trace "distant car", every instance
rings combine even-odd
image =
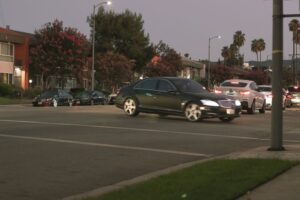
[[[47,90],[41,93],[42,94],[34,98],[32,102],[33,106],[52,106],[57,107],[55,106],[65,105],[72,106],[73,104],[73,97],[67,92],[61,89],[54,89],[50,90]]]
[[[260,113],[265,113],[266,103],[265,96],[259,92],[257,90],[257,84],[253,81],[249,80],[235,79],[230,79],[232,80],[227,80],[222,83],[221,83],[219,87],[215,88],[214,92],[217,94],[222,94],[230,96],[240,101],[241,101],[242,107],[243,110],[247,110],[248,114],[252,114],[258,109]]]
[[[103,105],[108,103],[108,98],[103,92],[99,91],[95,91],[97,90],[89,92],[92,98],[93,102],[93,104],[99,104]]]
[[[258,85],[258,87],[257,91],[263,94],[264,94],[266,102],[266,109],[271,109],[272,105],[272,97],[273,99],[272,90],[272,86],[270,85]],[[286,105],[286,98],[285,91],[284,88],[282,92],[283,94],[283,99],[282,108],[285,109]]]
[[[222,95],[218,95],[211,93],[204,89],[202,85],[195,81],[188,79],[173,77],[158,77],[154,78],[148,78],[137,82],[121,89],[117,95],[115,103],[117,107],[123,109],[128,116],[137,116],[140,112],[151,113],[155,113],[163,116],[166,115],[180,115],[185,116],[187,120],[195,122],[205,118],[218,118],[222,121],[230,121],[240,116],[241,108],[240,101]]]
[[[300,87],[298,86],[290,86],[289,88],[288,86],[287,93],[287,99],[286,101],[287,107],[291,107],[296,105],[300,105]]]
[[[91,94],[87,91],[76,91],[78,92],[73,92],[74,102],[73,100],[74,104],[75,105],[92,105],[94,104]]]
[[[108,104],[111,105],[115,104],[116,99],[117,95],[116,93],[111,93],[108,97]]]

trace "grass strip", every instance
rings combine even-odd
[[[0,97],[0,105],[4,105],[17,104],[27,103],[31,103],[31,100],[25,99],[17,99],[4,97]]]
[[[274,159],[238,159],[236,160],[220,159],[206,162],[166,175],[161,176],[142,183],[133,185],[129,187],[106,194],[97,198],[91,198],[88,200],[180,200],[184,199],[193,200],[230,200],[235,199],[258,186],[268,181],[299,163],[295,161],[291,161]]]

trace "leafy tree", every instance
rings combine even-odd
[[[260,39],[256,39],[252,40],[251,47],[251,51],[255,52],[256,54],[257,60],[257,64],[259,61],[261,67],[261,52],[265,50],[266,45],[264,40],[261,37]]]
[[[173,49],[168,46],[168,45],[161,41],[160,41],[158,45],[157,44],[155,48],[156,50],[156,55],[159,59],[154,63],[150,63],[146,66],[145,71],[145,75],[150,77],[151,76],[176,76],[178,72],[182,70],[183,68],[181,60],[181,56]]]
[[[54,20],[54,22],[45,24],[42,29],[35,31],[34,40],[34,44],[30,51],[31,64],[30,66],[32,71],[40,74],[42,78],[43,88],[48,88],[48,80],[49,76],[54,76],[61,77],[62,83],[63,88],[65,83],[65,78],[70,76],[74,76],[79,78],[81,72],[86,64],[88,46],[88,42],[85,36],[73,28],[68,27],[64,28],[62,22],[58,20]]]
[[[299,31],[300,25],[298,20],[296,19],[292,19],[289,24],[289,29],[293,34],[293,40],[292,38],[293,44],[293,50],[292,65],[293,75],[293,79],[294,85],[296,82],[296,72],[297,74],[296,70],[295,59],[295,55],[297,55],[297,44],[299,44]]]
[[[100,84],[102,84],[102,88],[104,88],[114,92],[125,82],[130,82],[132,78],[133,74],[132,68],[133,68],[134,63],[126,57],[123,55],[115,53],[109,51],[105,53],[98,53],[96,56],[96,61],[95,66],[96,72],[95,74],[96,80],[100,80]]]
[[[211,68],[211,76],[212,84],[214,85],[218,85],[224,81],[225,80],[230,79],[234,77],[234,70],[230,69],[229,71],[228,67],[227,67],[223,65],[213,65]]]
[[[228,66],[228,61],[231,57],[231,54],[229,49],[228,46],[224,46],[222,49],[222,50],[221,54],[224,59],[224,65],[227,66]]]
[[[140,71],[152,57],[154,55],[154,51],[152,46],[149,42],[149,35],[145,33],[143,28],[144,22],[141,14],[132,13],[131,11],[127,10],[121,14],[117,14],[112,11],[106,12],[103,7],[100,7],[95,17],[96,22],[95,43],[95,52],[101,52],[112,51],[123,55],[132,60],[135,60],[136,65],[133,70]],[[91,27],[93,23],[93,16],[88,19]]]
[[[240,61],[239,57],[241,57],[240,54],[240,48],[244,45],[245,41],[245,34],[241,32],[243,31],[236,31],[236,32],[233,37],[233,43],[237,48],[238,61],[239,59]],[[237,63],[240,65],[243,63]]]
[[[244,45],[245,39],[245,34],[240,31],[236,31],[236,32],[233,37],[233,43],[228,46],[223,47],[223,48],[221,51],[221,55],[223,56],[224,60],[224,64],[227,66],[237,66],[235,65],[241,66],[244,61],[244,57],[240,54],[240,47]]]

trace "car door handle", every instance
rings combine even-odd
[[[146,93],[145,95],[150,97],[154,96],[150,93]]]

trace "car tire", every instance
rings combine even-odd
[[[230,122],[234,120],[234,117],[220,117],[219,119],[224,122]]]
[[[265,113],[265,109],[266,105],[265,100],[261,109],[259,109],[259,113],[264,114]]]
[[[247,109],[247,113],[250,114],[254,114],[256,109],[255,106],[255,100],[254,100],[251,105],[251,107]]]
[[[128,115],[131,116],[137,116],[139,113],[137,109],[137,104],[136,100],[132,98],[129,98],[125,100],[123,107],[124,112]]]
[[[195,122],[200,121],[202,116],[202,110],[201,112],[200,107],[199,105],[194,103],[189,103],[191,104],[188,104],[185,108],[184,114],[188,121]]]

